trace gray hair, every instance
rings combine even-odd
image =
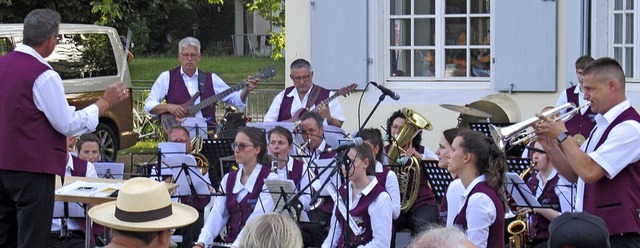
[[[201,50],[201,45],[198,39],[191,37],[184,37],[179,43],[179,52],[182,52],[183,49],[188,46],[195,47],[197,50],[199,54]]]
[[[466,238],[465,234],[460,230],[454,227],[433,227],[435,228],[428,229],[418,234],[411,242],[406,248],[464,248],[464,242]]]
[[[28,13],[24,20],[23,37],[23,44],[28,46],[35,47],[40,45],[44,43],[49,38],[58,34],[60,22],[61,17],[59,13],[53,10],[47,9],[36,9]]]
[[[298,69],[305,68],[309,69],[309,71],[313,71],[311,65],[307,60],[303,59],[300,58],[293,61],[290,66],[290,70],[293,71],[294,69]]]
[[[268,213],[256,217],[248,222],[244,229],[244,233],[240,241],[239,247],[248,248],[301,248],[304,246],[301,233],[299,228],[292,218],[286,215],[275,213]]]

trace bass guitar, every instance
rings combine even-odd
[[[244,81],[240,82],[226,90],[200,101],[198,104],[194,104],[197,98],[200,97],[200,92],[197,93],[187,101],[179,105],[186,109],[188,113],[187,116],[192,116],[199,111],[214,104],[223,98],[235,92],[244,88],[247,83],[245,79]],[[175,116],[169,113],[165,113],[160,115],[160,119],[165,132],[168,133],[172,127],[180,126],[180,123]],[[272,66],[267,66],[254,76],[254,78],[265,79],[273,77],[275,74],[275,68]]]
[[[358,85],[354,83],[340,89],[340,90],[326,99],[322,101],[323,103],[328,105],[328,103],[339,96],[345,96],[345,97],[355,90],[356,86]],[[293,114],[291,118],[287,120],[283,120],[283,122],[293,122],[298,121],[301,115],[308,111],[317,112],[317,109],[315,105],[310,109],[302,108],[298,110]]]

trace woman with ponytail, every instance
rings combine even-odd
[[[266,136],[263,130],[252,127],[244,127],[239,130],[232,147],[236,161],[239,165],[239,169],[226,174],[221,181],[220,185],[226,195],[211,198],[214,203],[212,209],[206,220],[197,242],[193,247],[209,247],[225,226],[227,231],[224,239],[224,243],[233,243],[238,246],[242,230],[247,222],[254,217],[273,210],[274,204],[264,184],[265,179],[278,179],[277,175],[269,170],[270,159],[267,153]]]
[[[449,156],[449,171],[458,175],[465,189],[462,201],[463,205],[454,221],[454,225],[465,231],[469,240],[479,247],[504,247],[504,221],[505,206],[504,202],[506,162],[505,155],[496,145],[492,139],[477,131],[462,131],[457,135],[452,144],[452,150]]]

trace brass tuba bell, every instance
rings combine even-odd
[[[198,169],[199,169],[202,175],[205,175],[209,170],[209,163],[207,157],[200,153],[202,149],[203,137],[201,136],[197,136],[191,140],[192,148],[191,155],[193,155],[196,161]]]
[[[405,155],[405,147],[410,144],[414,137],[422,130],[432,130],[432,125],[428,120],[410,108],[403,108],[402,112],[405,116],[407,121],[398,134],[392,141],[387,155],[391,163],[395,163],[401,155]],[[417,158],[410,156],[410,163],[402,166],[395,170],[397,174],[401,197],[401,211],[404,212],[408,211],[413,205],[417,199],[421,173],[421,165]],[[411,182],[412,184],[412,188],[411,192],[407,192],[407,188]]]

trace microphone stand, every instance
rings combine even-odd
[[[360,136],[359,135],[359,134],[366,125],[372,116],[375,111],[379,106],[386,96],[385,94],[381,94],[377,102],[372,109],[362,125],[360,127],[358,131],[355,136],[356,137]],[[371,83],[370,81],[369,85]]]

